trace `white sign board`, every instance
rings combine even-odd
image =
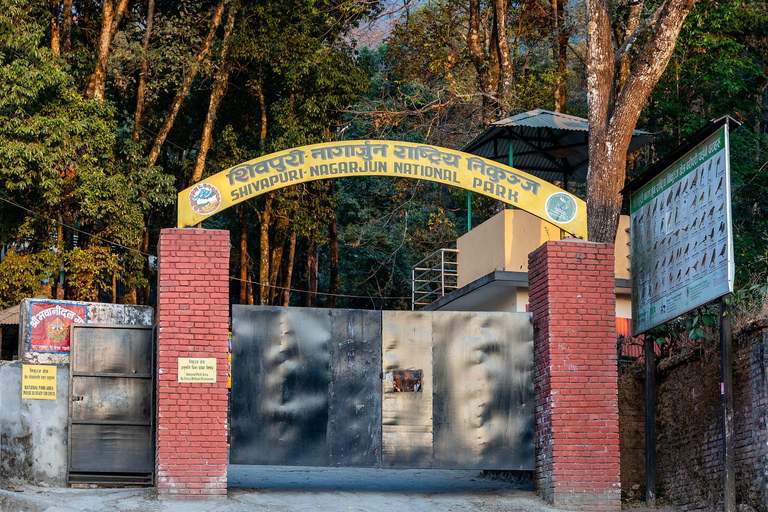
[[[733,291],[734,274],[730,192],[730,174],[728,125],[721,128],[633,194],[630,201],[631,232],[632,302],[633,335],[637,335],[687,312],[710,301]]]

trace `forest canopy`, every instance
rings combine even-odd
[[[6,0],[0,14],[0,233],[0,306],[43,292],[59,298],[151,304],[154,300],[155,256],[160,229],[174,226],[177,191],[235,164],[273,152],[313,143],[362,139],[400,140],[460,149],[489,123],[536,107],[586,117],[590,115],[587,16],[591,3],[571,0],[414,0],[396,1],[316,0],[241,2],[237,0]],[[203,227],[228,229],[232,237],[231,286],[232,299],[239,303],[387,309],[410,309],[411,265],[437,249],[452,246],[467,229],[467,193],[426,181],[386,178],[348,178],[307,183],[260,196],[205,221]],[[711,119],[730,114],[744,124],[732,134],[732,180],[737,286],[766,282],[768,268],[768,8],[763,0],[691,0],[665,69],[638,109],[637,128],[653,132],[656,141],[645,153],[619,159],[628,173],[619,188]],[[617,1],[607,20],[616,72],[606,79],[612,97],[619,98],[663,25],[656,3]],[[498,212],[498,203],[472,195],[471,219],[474,226]]]

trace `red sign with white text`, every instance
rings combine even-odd
[[[29,351],[42,352],[69,353],[70,349],[70,325],[77,323],[86,323],[87,307],[84,305],[39,302],[31,302],[30,307],[30,320],[29,327],[30,331],[29,346]]]

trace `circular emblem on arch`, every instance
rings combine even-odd
[[[576,217],[578,208],[575,200],[570,194],[563,192],[557,192],[550,195],[547,199],[545,205],[545,210],[550,219],[557,223],[562,224],[570,222]]]
[[[190,191],[188,200],[191,208],[197,213],[203,215],[209,215],[217,211],[221,204],[221,193],[214,185],[206,183],[201,183],[194,186]]]

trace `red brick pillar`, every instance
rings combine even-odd
[[[529,255],[530,304],[534,323],[535,442],[536,450],[535,486],[539,493],[559,507],[593,511],[620,510],[620,468],[617,391],[617,369],[613,245],[573,240],[565,240],[546,243]]]
[[[158,297],[156,470],[158,498],[174,499],[225,499],[227,491],[227,389],[230,243],[228,231],[197,229],[163,229],[160,236],[158,274]],[[180,358],[215,359],[215,382],[179,382]],[[210,372],[202,371],[202,375],[188,376],[184,380],[210,380]]]

